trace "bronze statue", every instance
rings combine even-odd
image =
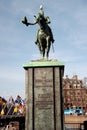
[[[50,22],[51,24],[50,18],[48,16],[44,16],[43,6],[41,4],[40,9],[40,10],[37,16],[33,16],[35,17],[35,22],[30,23],[30,21],[29,23],[25,15],[24,20],[23,18],[22,23],[26,25],[26,26],[30,25],[34,25],[38,23],[40,27],[37,32],[36,37],[35,45],[36,44],[37,44],[39,48],[40,52],[40,53],[43,57],[44,59],[45,55],[45,50],[46,52],[46,56],[48,60],[49,54],[51,43],[52,43],[53,45],[54,41],[53,35],[51,29],[48,25]]]

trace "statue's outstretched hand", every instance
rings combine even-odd
[[[28,21],[26,17],[26,15],[22,20],[21,22],[27,26],[29,25]]]

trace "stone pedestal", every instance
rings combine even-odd
[[[64,65],[56,60],[50,60],[46,61],[31,61],[30,63],[26,64],[23,65],[23,66],[25,70],[25,74],[26,92],[26,115],[25,130],[63,130],[63,102],[62,85],[62,80],[64,69]]]

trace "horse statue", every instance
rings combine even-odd
[[[40,28],[38,29],[35,43],[38,45],[40,53],[43,59],[45,57],[45,53],[46,53],[46,57],[48,60],[50,48],[51,47],[51,43],[55,42],[54,41],[53,36],[51,29],[48,25],[50,23],[48,15],[47,17],[45,17],[41,14],[38,14],[37,18],[36,16],[34,16],[36,20],[36,21],[32,23],[28,22],[28,21],[25,15],[24,20],[23,18],[22,23],[26,25],[26,26],[30,25],[34,25],[38,23]]]

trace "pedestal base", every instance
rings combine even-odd
[[[23,65],[24,69],[25,67],[26,77],[26,82],[25,80],[26,86],[26,115],[25,130],[63,130],[63,109],[62,102],[63,104],[62,87],[62,78],[64,70],[64,65],[56,60],[52,61],[33,61],[28,64]]]

